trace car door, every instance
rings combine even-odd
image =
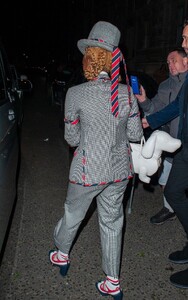
[[[16,110],[15,112],[16,114],[19,127],[21,127],[23,119],[23,91],[21,87],[21,80],[18,75],[17,72],[17,71],[14,65],[10,65],[11,79],[12,83],[12,87],[10,90],[11,95],[12,93],[12,97],[15,101],[16,106]]]
[[[8,74],[8,67],[7,62],[2,53],[0,48],[0,253],[4,244],[7,231],[14,205],[16,196],[16,180],[18,160],[18,140],[17,117],[15,111],[16,107],[15,98],[12,92],[12,83],[10,79],[10,74]]]

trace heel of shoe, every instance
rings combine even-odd
[[[63,275],[63,277],[67,275],[68,270],[70,266],[70,261],[69,259],[65,260],[62,261],[57,259],[57,258],[56,256],[57,261],[54,261],[53,258],[53,254],[57,255],[57,251],[55,250],[50,250],[49,253],[49,259],[52,264],[53,265],[60,268],[60,273],[62,277]]]
[[[63,275],[63,277],[67,275],[68,270],[70,266],[70,263],[65,264],[67,265],[60,266],[60,273],[62,277]]]
[[[124,292],[120,291],[121,292],[116,295],[112,295],[113,299],[116,300],[122,300],[123,298],[123,293]]]
[[[114,295],[108,292],[104,292],[100,290],[99,285],[98,287],[99,282],[95,282],[97,283],[95,285],[97,289],[102,296],[109,296],[113,297],[114,300],[122,300],[123,298],[123,293],[121,289],[117,294]]]

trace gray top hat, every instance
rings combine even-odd
[[[108,22],[102,21],[98,21],[93,27],[89,34],[88,39],[82,39],[78,41],[77,45],[82,54],[84,54],[87,47],[99,47],[108,50],[108,51],[113,52],[113,48],[118,46],[121,34],[118,28],[110,23]]]

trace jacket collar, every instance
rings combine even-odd
[[[174,76],[170,74],[171,79],[175,81],[176,82],[184,82],[184,81],[188,75],[188,71],[184,71],[186,72],[180,73],[179,74]]]
[[[102,71],[98,76],[97,79],[110,79],[110,78],[107,72]]]

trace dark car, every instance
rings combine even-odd
[[[18,92],[15,88],[15,83],[11,72],[11,68],[9,63],[4,49],[2,44],[0,42],[0,253],[1,253],[0,257],[2,257],[3,250],[6,243],[6,239],[11,218],[15,202],[16,196],[16,187],[18,166],[19,156],[19,129],[18,123],[21,122],[19,113],[20,109],[19,106],[20,104]]]
[[[15,101],[16,105],[17,116],[18,120],[18,125],[21,127],[23,119],[23,114],[24,116],[23,109],[23,102],[25,95],[30,94],[32,93],[33,89],[33,85],[31,81],[29,80],[28,79],[27,75],[20,75],[17,70],[15,66],[16,65],[10,65],[11,75],[12,89],[12,93],[14,90],[14,96],[16,97]]]

